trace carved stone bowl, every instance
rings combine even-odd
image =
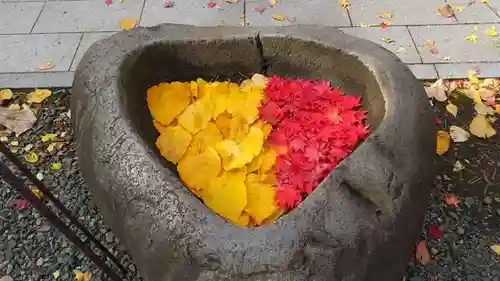
[[[436,145],[434,119],[422,85],[396,56],[374,43],[345,34],[332,27],[307,26],[247,28],[241,27],[200,27],[167,24],[149,28],[138,28],[128,32],[120,32],[91,46],[77,68],[73,86],[72,115],[82,173],[105,220],[129,252],[146,281],[326,281],[339,280],[362,281],[399,281],[403,276],[421,227],[434,174],[432,163]],[[353,94],[362,95],[372,133],[348,158],[343,161],[301,205],[271,225],[250,229],[238,227],[212,212],[183,185],[172,166],[163,159],[153,143],[157,136],[146,103],[146,91],[150,86],[166,81],[188,81],[201,77],[208,80],[227,80],[238,81],[255,73],[327,80]]]

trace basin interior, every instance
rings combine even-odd
[[[362,105],[368,112],[368,121],[372,132],[379,125],[385,114],[385,103],[376,79],[368,68],[355,57],[323,45],[291,38],[275,38],[248,38],[223,41],[208,41],[154,43],[134,52],[121,65],[120,75],[121,93],[126,115],[130,120],[135,131],[144,139],[155,156],[174,173],[177,174],[175,166],[162,157],[154,143],[159,134],[154,127],[146,100],[146,93],[148,88],[162,82],[189,81],[202,78],[208,81],[225,81],[240,82],[256,73],[267,75],[279,75],[285,77],[314,79],[331,81],[332,85],[341,87],[347,95],[362,95]]]

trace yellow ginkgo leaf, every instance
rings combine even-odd
[[[28,94],[27,99],[26,101],[29,103],[40,103],[42,102],[52,94],[52,93],[50,90],[46,89],[34,89],[36,90]]]
[[[384,12],[382,13],[381,14],[380,12],[379,17],[385,19],[389,19],[393,18],[393,14],[392,13],[388,13]]]
[[[490,249],[496,254],[500,256],[500,244],[494,244],[490,246]]]
[[[479,114],[475,116],[470,124],[469,131],[474,135],[480,138],[489,138],[495,135],[496,135],[496,131],[486,116]]]
[[[195,134],[204,129],[208,124],[212,118],[214,109],[214,105],[209,95],[207,95],[188,106],[180,116],[179,114],[178,121],[179,125],[186,129],[186,130],[192,134]]]
[[[279,0],[270,0],[270,5],[271,7],[275,7],[277,5],[278,1]]]
[[[279,21],[284,21],[286,18],[284,15],[274,14],[273,13],[272,17],[274,20]]]
[[[206,192],[203,198],[204,203],[213,211],[223,217],[228,219],[233,222],[237,222],[239,219],[247,203],[247,189],[245,185],[245,171],[235,170],[237,171],[230,171],[224,172],[221,176],[214,179],[210,182],[209,188]]]
[[[25,158],[26,162],[33,164],[38,162],[39,161],[39,157],[37,153],[33,151],[29,152],[26,156],[25,154]]]
[[[219,142],[223,140],[223,136],[219,129],[213,122],[209,122],[207,127],[194,136],[190,145],[187,150],[186,155],[195,155],[200,153],[209,147],[213,147]]]
[[[53,163],[51,166],[52,169],[54,170],[58,170],[62,168],[62,164],[59,162],[55,162],[57,163]]]
[[[438,131],[437,134],[437,149],[436,151],[438,155],[442,155],[446,153],[448,151],[450,144],[450,136],[448,132],[444,131]]]
[[[470,41],[474,43],[478,43],[479,41],[479,37],[475,34],[472,34],[468,35],[465,39],[468,41]]]
[[[36,197],[39,199],[42,199],[43,195],[43,193],[37,188],[33,188],[35,189],[31,189],[31,191],[35,196]]]
[[[41,136],[41,141],[45,143],[46,142],[52,141],[56,139],[57,138],[57,134],[51,133],[47,134],[45,134]]]
[[[162,156],[163,156],[169,161],[175,164],[183,157],[189,146],[192,139],[192,135],[180,126],[170,126],[156,139],[156,144]]]
[[[248,164],[253,160],[254,156],[251,152],[243,150],[235,141],[231,140],[224,140],[218,143],[217,143],[215,147],[217,151],[221,157],[224,170],[228,171],[241,168]]]
[[[455,117],[457,116],[458,111],[458,107],[450,102],[446,106],[446,110]]]
[[[340,5],[342,8],[346,8],[346,9],[350,7],[350,3],[349,0],[340,0]]]
[[[263,184],[259,182],[247,182],[247,204],[245,207],[245,211],[258,223],[256,224],[261,224],[264,220],[272,215],[277,211],[278,211],[279,207],[276,203],[276,188],[272,186],[267,184]]]
[[[241,140],[240,146],[242,150],[242,151],[251,153],[255,158],[261,152],[264,142],[264,137],[263,133],[261,129],[255,126],[250,127],[250,128],[248,133],[242,141]]]
[[[155,120],[164,126],[168,126],[173,120],[187,108],[191,100],[190,88],[188,83],[172,82],[174,83],[162,83],[148,89],[147,94],[147,101],[149,109],[154,120]]]
[[[125,18],[121,20],[120,21],[120,28],[127,31],[133,29],[137,24],[137,20],[132,18]]]
[[[195,191],[200,191],[208,187],[210,180],[216,177],[221,170],[221,160],[218,153],[212,147],[208,147],[201,153],[197,155],[187,155],[179,161],[177,168],[180,177],[187,187]]]
[[[485,31],[485,34],[488,36],[493,37],[497,37],[498,35],[498,31],[497,33],[496,28],[497,27],[493,26],[491,27]]]
[[[13,94],[12,90],[8,89],[2,89],[4,90],[0,90],[0,101],[6,100],[10,100],[13,96]]]

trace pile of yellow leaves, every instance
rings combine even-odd
[[[161,154],[169,161],[176,164],[181,179],[188,188],[196,195],[214,212],[240,226],[257,226],[273,222],[284,212],[276,203],[276,178],[273,170],[276,154],[265,142],[273,127],[259,120],[259,108],[264,98],[264,90],[268,78],[257,74],[239,84],[229,82],[208,82],[201,79],[189,82],[162,83],[147,89],[147,100],[154,124],[160,135],[155,143]]]

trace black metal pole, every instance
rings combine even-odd
[[[54,196],[44,184],[44,183],[37,179],[35,175],[2,143],[0,143],[0,152],[4,154],[29,180],[33,182],[46,198],[50,200],[58,210],[62,212],[70,221],[73,224],[81,231],[82,231],[87,238],[88,239],[93,242],[95,246],[121,270],[125,275],[129,274],[128,270],[124,268],[114,255],[113,255],[84,227],[58,199]],[[28,200],[24,195],[23,197]]]

